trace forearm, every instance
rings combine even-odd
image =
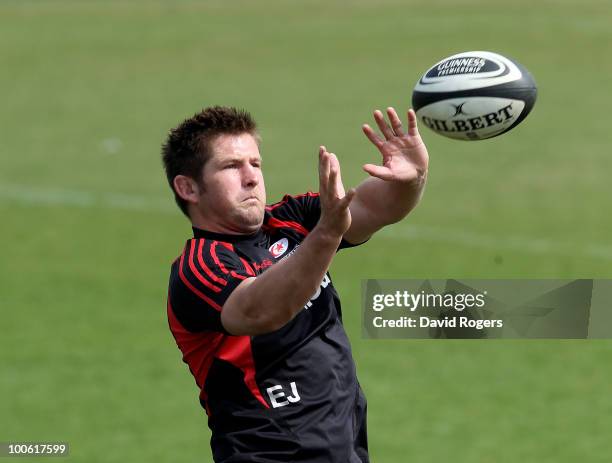
[[[356,196],[350,209],[353,216],[353,224],[367,229],[370,234],[385,226],[400,221],[412,210],[416,207],[422,196],[426,182],[427,172],[425,172],[411,182],[404,182],[388,181],[372,177],[365,179],[356,189]]]
[[[328,233],[317,225],[292,255],[277,263],[258,276],[242,283],[229,298],[222,311],[222,324],[232,335],[255,335],[273,331],[282,327],[300,311],[320,285],[340,243],[341,237]]]

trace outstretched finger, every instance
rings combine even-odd
[[[382,112],[379,109],[374,112],[374,117],[377,124],[381,132],[387,140],[388,140],[394,137],[394,133],[387,123]]]
[[[392,128],[395,135],[400,136],[404,134],[402,126],[402,122],[394,108],[388,106],[387,110],[387,114]]]
[[[413,109],[409,109],[408,114],[408,134],[412,136],[414,136],[418,135],[417,121],[417,117],[416,114]]]
[[[363,124],[362,129],[367,138],[379,149],[383,146],[384,142],[368,124]]]
[[[331,153],[330,156],[330,170],[336,171],[335,178],[335,182],[330,184],[336,197],[343,197],[345,193],[344,188],[342,181],[340,164],[338,159],[335,154]]]
[[[325,146],[320,146],[319,151],[319,192],[323,195],[328,191],[329,173],[329,155],[326,150]]]
[[[335,198],[340,197],[340,193],[338,190],[337,186],[340,173],[339,166],[337,159],[333,153],[329,153],[329,177],[327,186],[330,197]]]

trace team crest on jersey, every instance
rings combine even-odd
[[[270,246],[269,250],[275,258],[277,258],[284,254],[288,249],[289,245],[288,239],[286,238],[282,238],[282,239],[276,242]]]

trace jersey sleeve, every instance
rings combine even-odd
[[[281,201],[268,207],[268,211],[276,218],[286,221],[291,221],[303,226],[309,233],[317,224],[321,214],[320,193],[308,192],[307,193],[295,196],[289,195],[285,195]],[[364,243],[357,243],[353,244],[343,239],[342,240],[338,249],[342,249],[357,246]]]
[[[209,331],[227,333],[221,323],[221,313],[223,306],[235,288],[244,280],[255,275],[251,267],[236,254],[231,244],[205,239],[193,239],[188,241],[183,253],[173,266],[170,283],[169,300],[173,313],[184,328],[192,332]]]

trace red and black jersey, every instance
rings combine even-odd
[[[224,235],[194,228],[194,238],[188,240],[181,255],[172,265],[168,298],[168,318],[171,331],[200,391],[200,402],[207,412],[212,435],[211,445],[215,462],[311,462],[363,463],[368,461],[366,427],[366,402],[358,382],[348,339],[342,325],[340,302],[329,275],[325,275],[320,287],[299,313],[280,330],[257,336],[231,336],[223,329],[220,317],[223,305],[233,290],[244,279],[258,275],[293,252],[316,225],[320,215],[319,195],[314,192],[297,196],[285,196],[282,201],[266,207],[264,222],[260,230],[253,235]],[[352,246],[343,241],[339,248]]]

